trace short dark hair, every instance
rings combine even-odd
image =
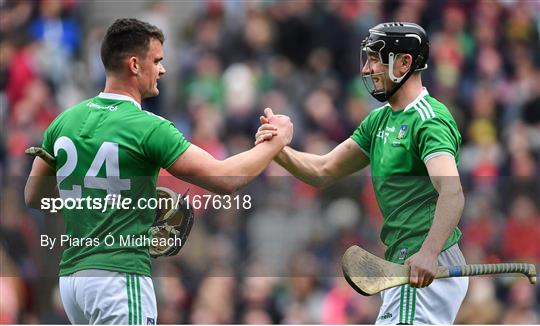
[[[134,18],[122,18],[117,20],[108,28],[101,47],[101,58],[106,71],[117,72],[121,70],[121,64],[124,57],[128,55],[136,55],[144,57],[149,49],[150,40],[154,38],[158,40],[163,44],[164,40],[163,32],[158,27]]]

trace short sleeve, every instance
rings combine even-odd
[[[64,115],[64,113],[62,113],[56,117],[51,123],[45,131],[43,137],[42,146],[41,144],[42,149],[49,153],[50,155],[54,156],[54,144],[56,140],[58,137],[58,126],[60,122],[60,121]]]
[[[440,154],[447,153],[453,156],[458,161],[459,150],[461,141],[461,136],[453,119],[445,119],[438,117],[425,120],[420,126],[417,133],[419,154],[422,161],[426,162],[431,158]]]
[[[371,145],[373,130],[372,115],[374,114],[369,114],[361,123],[354,132],[351,137],[359,146],[362,151],[370,158]]]
[[[142,147],[147,158],[161,167],[166,169],[172,165],[180,155],[184,153],[189,148],[190,144],[181,132],[175,127],[173,123],[167,120],[163,120],[158,123],[156,127],[150,130],[145,136],[142,143]]]
[[[43,138],[43,141],[41,146],[42,148],[43,149],[50,154],[53,155],[53,146],[51,126],[49,126],[45,131]]]

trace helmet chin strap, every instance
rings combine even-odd
[[[392,90],[388,91],[387,87],[385,85],[386,91],[384,96],[376,96],[372,94],[376,99],[382,102],[384,101],[388,101],[410,77],[413,74],[412,65],[409,69],[404,75],[400,77],[396,77],[393,72],[394,64],[396,55],[390,51],[389,56],[389,76],[391,81],[395,84]]]
[[[403,79],[405,77],[412,67],[412,65],[409,69],[403,76],[399,77],[397,77],[395,76],[393,71],[395,59],[400,54],[396,55],[392,52],[390,52],[389,55],[389,76],[392,81],[392,82],[397,83],[401,82]]]

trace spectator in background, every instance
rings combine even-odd
[[[372,323],[372,316],[377,314],[378,310],[378,302],[362,296],[358,296],[357,294],[344,279],[338,278],[333,278],[334,283],[330,289],[326,293],[322,307],[321,318],[320,324],[368,324]]]
[[[155,279],[154,281],[156,288],[157,301],[159,302],[158,309],[158,315],[161,324],[182,324],[188,322],[190,294],[188,289],[184,285],[181,279],[185,274],[170,260],[168,260],[160,265],[158,270],[156,270],[156,275],[160,276]],[[176,277],[164,277],[164,276],[174,275]]]
[[[0,323],[5,324],[13,324],[18,323],[18,316],[23,309],[26,298],[28,294],[26,288],[25,290],[24,282],[17,273],[17,269],[11,259],[5,251],[3,245],[0,245],[0,260],[3,262],[0,265],[0,272],[2,276],[0,279],[0,288],[2,291],[2,300],[0,300]]]
[[[465,213],[466,218],[463,224],[463,241],[465,246],[470,247],[474,247],[475,252],[479,250],[483,252],[485,256],[484,263],[494,263],[499,262],[500,257],[496,255],[497,250],[500,245],[500,233],[501,228],[504,223],[503,216],[498,212],[492,199],[494,195],[483,194],[485,195],[470,196],[467,201]],[[480,261],[474,261],[480,264]]]
[[[235,289],[235,278],[223,274],[219,275],[220,271],[217,272],[219,276],[207,277],[201,283],[199,291],[194,303],[191,315],[190,323],[197,324],[225,324],[232,323],[234,319]]]
[[[7,42],[8,51],[3,53],[6,57],[6,62],[9,62],[9,66],[6,72],[7,74],[7,81],[5,85],[5,90],[7,98],[8,110],[18,102],[24,95],[25,90],[32,81],[37,78],[38,72],[35,66],[35,58],[38,46],[36,42],[30,40],[28,41],[23,40],[16,43],[14,39],[9,41],[9,39],[4,42]],[[13,52],[8,50],[13,48]]]
[[[277,309],[275,299],[272,295],[273,288],[276,284],[276,279],[267,275],[259,275],[257,276],[253,275],[244,279],[240,285],[240,298],[237,304],[238,313],[240,322],[244,324],[272,324],[279,323],[281,319],[280,314]]]
[[[502,323],[507,324],[537,324],[540,320],[538,309],[538,300],[535,294],[535,288],[525,279],[515,279],[511,287],[509,297],[509,306],[504,313],[502,317]]]
[[[214,105],[219,109],[221,109],[223,102],[223,87],[220,74],[222,70],[221,61],[214,53],[207,52],[200,55],[197,60],[195,72],[193,76],[186,81],[185,91],[186,97],[191,101],[187,104],[198,103],[205,101]]]
[[[462,7],[456,3],[451,3],[446,6],[443,11],[443,30],[433,36],[431,56],[435,66],[434,74],[436,82],[439,88],[435,90],[436,94],[444,94],[453,96],[457,95],[460,78],[467,59],[471,54],[473,42],[471,37],[465,29],[466,15]]]
[[[76,20],[68,15],[64,15],[64,11],[70,10],[65,6],[65,2],[61,0],[45,0],[39,2],[39,15],[30,23],[28,31],[30,36],[39,43],[39,47],[37,51],[38,69],[58,87],[63,85],[64,81],[70,77],[71,69],[71,60],[77,53],[80,42],[80,37],[79,26]]]
[[[496,289],[493,283],[486,278],[471,278],[467,297],[463,303],[456,320],[456,324],[463,324],[467,323],[474,324],[491,324],[499,322],[502,308],[501,303],[496,298]]]
[[[315,89],[306,97],[304,105],[304,111],[305,127],[307,132],[312,132],[321,131],[327,142],[337,143],[346,137],[344,125],[339,119],[339,115],[332,100],[328,92],[319,88],[320,89]]]
[[[74,56],[78,48],[80,42],[79,27],[76,20],[69,16],[64,16],[63,10],[69,10],[65,5],[66,2],[61,0],[45,0],[39,2],[39,15],[35,20],[30,23],[29,30],[31,36],[36,40],[43,43],[45,47],[53,49],[55,48],[64,53],[69,57]],[[54,53],[57,55],[61,55],[61,53]]]
[[[288,285],[288,290],[280,300],[280,309],[283,314],[282,324],[321,324],[322,308],[324,296],[317,277],[321,274],[321,270],[316,259],[311,253],[303,252],[298,252],[291,260],[289,270]]]
[[[69,320],[63,307],[61,299],[59,287],[55,286],[52,292],[52,299],[51,297],[52,305],[52,310],[46,313],[43,318],[42,323],[47,324],[69,324]]]
[[[540,261],[540,246],[537,245],[540,238],[540,217],[538,209],[532,199],[525,195],[520,195],[514,199],[510,209],[509,216],[504,227],[502,253],[505,260],[512,261]]]

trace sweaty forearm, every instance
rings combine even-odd
[[[250,182],[263,171],[283,147],[276,138],[276,140],[259,144],[250,150],[232,156],[221,162],[221,171],[220,176],[224,176],[229,184],[230,192],[233,192],[241,188]]]
[[[273,158],[283,147],[287,140],[282,138],[277,138],[269,142],[262,143],[247,151],[238,154],[223,160],[217,160],[209,153],[197,146],[193,144],[181,155],[176,160],[172,165],[167,168],[167,171],[176,177],[199,186],[216,193],[221,194],[229,194],[237,190],[245,185],[252,180],[263,171]]]
[[[453,190],[441,191],[437,203],[433,222],[429,232],[421,248],[437,254],[441,252],[448,238],[457,225],[461,217],[464,205],[464,197],[461,188]]]
[[[234,176],[239,176],[243,175],[248,176],[256,176],[260,174],[273,159],[274,157],[283,147],[279,145],[277,138],[274,142],[265,142],[257,145],[250,150],[237,154],[228,158],[221,163],[225,166],[225,175]]]
[[[325,157],[323,156],[307,153],[297,151],[289,147],[286,147],[273,159],[294,176],[308,184],[318,187],[323,187],[331,183],[332,179],[329,173],[325,173]]]

